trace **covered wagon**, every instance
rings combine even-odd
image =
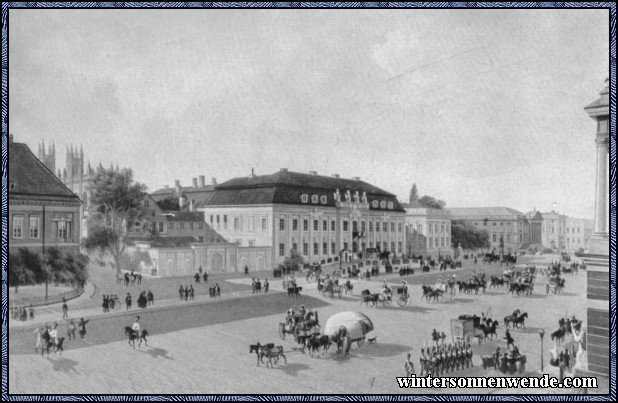
[[[325,325],[323,333],[335,340],[339,339],[343,327],[353,343],[356,342],[359,347],[364,344],[366,334],[374,330],[373,322],[363,313],[347,311],[336,314],[329,318]]]

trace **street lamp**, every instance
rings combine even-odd
[[[544,367],[544,355],[543,340],[545,333],[544,329],[539,330],[539,334],[541,342],[541,372],[543,371]]]

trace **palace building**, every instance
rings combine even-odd
[[[81,202],[78,196],[73,192],[40,160],[34,155],[26,144],[13,142],[13,136],[10,134],[8,148],[9,165],[8,178],[8,202],[9,206],[8,229],[9,247],[11,251],[18,248],[25,247],[35,250],[44,252],[46,247],[55,247],[63,251],[78,252],[81,238],[80,212]]]
[[[451,214],[449,210],[443,209],[428,208],[421,206],[418,202],[413,204],[402,204],[406,211],[406,232],[407,248],[406,253],[409,255],[415,255],[430,256],[434,258],[451,256],[449,257],[453,257],[453,249],[451,241]]]
[[[206,222],[219,234],[229,242],[235,243],[241,247],[268,247],[272,256],[270,260],[275,264],[282,262],[292,249],[301,254],[306,262],[324,264],[339,261],[341,254],[356,254],[364,252],[385,251],[400,254],[405,251],[405,210],[394,195],[357,178],[345,179],[338,175],[328,176],[319,175],[315,172],[299,173],[282,169],[275,174],[235,178],[215,186],[215,190],[202,207],[196,209],[204,213]]]

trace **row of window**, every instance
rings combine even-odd
[[[228,227],[228,215],[213,215],[211,214],[209,218],[210,223],[211,227],[218,229],[222,228],[227,231]],[[243,230],[240,218],[235,217],[233,221],[233,228],[235,231],[239,231]],[[255,230],[254,217],[250,217],[247,222],[248,222],[248,230]],[[266,232],[267,228],[267,218],[261,218],[261,230]]]
[[[438,238],[428,238],[428,246],[431,248],[436,247],[450,247],[450,238],[448,237],[442,237]]]
[[[509,221],[507,221],[506,224],[508,226],[512,226],[513,223]],[[486,220],[483,221],[483,226],[487,226],[488,221]],[[492,226],[498,226],[498,223],[496,222],[492,222]],[[500,222],[499,225],[500,226],[504,226],[505,224],[504,222]],[[478,222],[474,222],[475,227],[476,226],[479,226],[479,222],[477,221]]]
[[[570,229],[571,231],[571,233],[575,234],[575,229],[576,229],[575,227],[571,228],[572,227],[567,227],[566,230],[567,235],[569,232],[570,234]],[[580,227],[577,227],[577,233],[580,233]]]
[[[448,223],[442,223],[440,224],[427,224],[428,235],[429,234],[435,234],[442,233],[442,234],[446,233],[450,233],[450,224]],[[416,226],[416,230],[419,234],[423,234],[423,224],[417,224]],[[411,229],[414,229],[414,225],[411,225]]]
[[[395,252],[395,242],[390,242],[390,249],[388,249],[388,242],[382,242],[382,251],[388,251]],[[286,247],[285,243],[279,243],[279,256],[281,257],[285,256],[286,251]],[[302,244],[302,255],[307,256],[309,255],[309,243],[306,242]],[[329,246],[327,242],[322,242],[322,255],[329,255]],[[320,244],[314,241],[313,246],[313,255],[320,255]],[[336,249],[336,243],[333,241],[330,245],[330,254],[335,255],[338,253]],[[402,253],[402,242],[397,242],[397,253]],[[292,249],[298,253],[298,243],[292,243]],[[343,249],[348,249],[349,244],[344,242]],[[364,243],[360,244],[363,251],[367,245]],[[373,242],[369,242],[368,247],[373,249]],[[380,242],[376,242],[376,247],[380,246]]]
[[[28,216],[27,225],[28,223],[27,232],[26,234],[25,221],[25,216],[21,215],[14,215],[13,220],[12,237],[15,239],[23,239],[27,238],[32,239],[39,239],[41,235],[41,217],[37,215],[32,215]],[[71,237],[72,221],[56,220],[53,223],[53,234],[58,238],[66,239]]]
[[[372,207],[375,208],[390,209],[391,211],[394,207],[394,203],[392,202],[373,200],[372,203]],[[323,195],[321,196],[315,195],[311,195],[311,202],[314,204],[318,204],[318,202],[324,205],[327,204],[327,196]],[[301,203],[309,203],[309,194],[301,194]]]
[[[204,223],[200,222],[196,223],[192,222],[180,222],[168,221],[167,228],[171,230],[178,229],[182,230],[187,228],[194,231],[197,227],[198,230],[203,230]],[[159,232],[164,232],[164,221],[156,221],[152,223]]]
[[[572,242],[573,244],[577,243],[579,246],[580,242],[580,239],[578,238],[572,238]],[[571,243],[569,238],[566,238],[567,244]]]
[[[375,231],[379,233],[381,228],[384,233],[389,231],[389,223],[385,222],[380,226],[380,223],[376,222],[375,225]],[[402,223],[398,223],[390,222],[390,231],[394,233],[396,228],[401,234],[403,226]],[[312,220],[313,231],[320,231],[320,220]],[[309,231],[309,220],[303,218],[302,223],[302,227],[303,231]],[[297,231],[298,229],[299,219],[292,219],[292,231]],[[286,227],[285,223],[286,219],[279,219],[279,230],[284,231]],[[349,229],[349,222],[345,219],[342,223],[343,228],[342,231],[346,233]],[[357,233],[359,229],[357,221],[352,221],[352,231]],[[328,231],[328,220],[322,220],[322,231]],[[365,232],[367,228],[367,222],[361,221],[360,231]],[[330,223],[330,231],[336,231],[336,221],[332,220]],[[368,224],[369,232],[373,232],[374,228],[374,222],[369,221]]]

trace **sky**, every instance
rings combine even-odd
[[[598,98],[608,73],[609,47],[608,10],[69,10],[9,10],[9,129],[16,141],[28,144],[34,152],[41,141],[56,143],[58,168],[64,168],[66,146],[83,145],[85,157],[94,165],[116,163],[133,169],[135,178],[153,191],[178,180],[186,187],[199,175],[223,181],[240,176],[271,174],[281,169],[360,178],[407,200],[413,182],[421,194],[445,200],[448,207],[503,206],[525,211],[555,209],[575,217],[594,217],[596,151],[594,141],[596,125],[582,108]]]

